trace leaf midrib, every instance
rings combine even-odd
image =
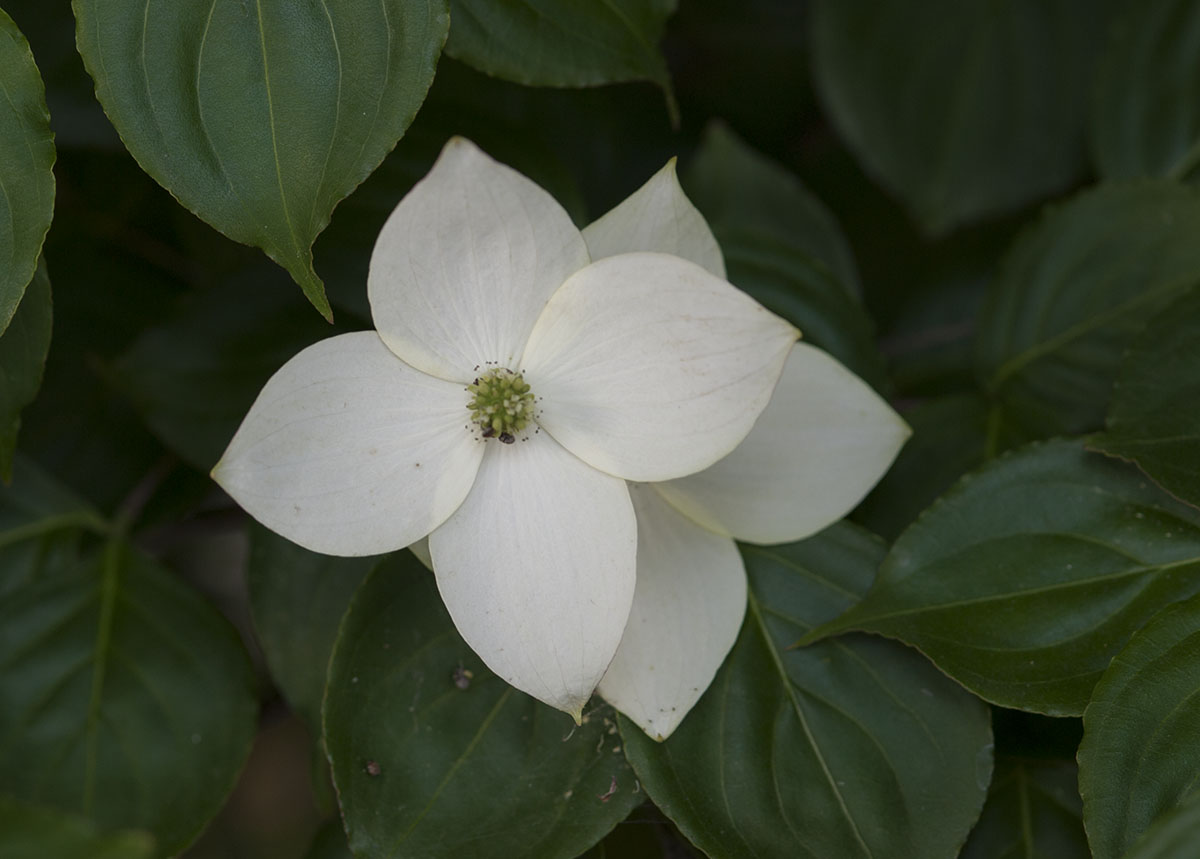
[[[875,856],[865,841],[856,823],[818,744],[798,699],[793,685],[763,618],[761,608],[752,590],[747,595],[749,616],[753,618],[754,623],[769,654],[781,685],[790,702],[792,709],[819,764],[823,775],[831,790],[856,841],[868,857]]]

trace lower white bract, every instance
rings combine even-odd
[[[269,528],[315,551],[353,556],[388,552],[409,544],[431,565],[447,608],[464,639],[502,679],[577,718],[594,690],[659,740],[668,736],[706,689],[738,634],[746,604],[746,574],[733,538],[766,544],[806,537],[846,515],[884,473],[909,433],[902,420],[865,384],[822,351],[796,342],[796,330],[726,283],[722,254],[707,224],[683,194],[671,162],[625,202],[580,233],[549,194],[458,138],[390,216],[375,246],[368,283],[376,331],[329,338],[295,356],[267,383],[213,475],[244,508]]]

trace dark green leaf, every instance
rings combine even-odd
[[[106,374],[112,383],[130,398],[156,435],[191,464],[206,473],[216,462],[267,380],[282,364],[311,343],[335,333],[291,299],[290,289],[274,271],[251,270],[217,287],[185,297],[169,320],[145,330]]]
[[[1200,507],[1200,289],[1193,289],[1152,319],[1125,355],[1110,407],[1106,431],[1088,442],[1090,447],[1133,461],[1162,486],[1186,502]]]
[[[362,584],[341,627],[331,662],[324,712],[325,740],[353,852],[370,856],[530,856],[571,859],[595,843],[644,798],[623,756],[611,709],[601,706],[586,713],[584,726],[574,728],[570,718],[513,689],[491,673],[459,637],[441,603],[432,575],[409,553],[400,553],[375,569]]]
[[[674,826],[648,801],[633,810],[629,817],[622,821],[601,841],[584,854],[580,859],[699,859],[702,855],[683,839]]]
[[[0,202],[0,283],[0,334],[7,328],[37,267],[43,244],[53,216],[55,189],[53,169],[55,154],[43,84],[28,44],[10,17],[0,9],[0,81],[4,82],[4,99],[0,108],[0,187],[4,188]]]
[[[41,383],[52,332],[52,307],[50,282],[44,265],[40,264],[20,305],[9,326],[0,337],[0,412],[0,480],[9,481],[12,475],[12,463],[19,431],[21,410],[35,399]]]
[[[1101,673],[1132,634],[1165,605],[1200,592],[1200,513],[1165,494],[1130,466],[1086,451],[1078,441],[1054,441],[1021,448],[969,475],[931,507],[895,542],[869,595],[846,614],[821,629],[812,638],[852,629],[891,635],[917,647],[959,683],[989,701],[1005,706],[1060,716],[1081,714]]]
[[[311,245],[327,223],[334,207],[378,165],[412,120],[431,83],[448,26],[447,0],[386,0],[371,5],[340,0],[318,4],[263,0],[250,4],[236,0],[178,0],[167,5],[128,0],[75,0],[78,45],[96,85],[97,95],[124,142],[145,170],[197,215],[233,239],[260,247],[294,277],[319,312],[332,318],[324,287],[312,268]]]
[[[1105,5],[1088,0],[1019,0],[1002,3],[955,0],[915,3],[902,0],[855,2],[817,0],[811,42],[817,89],[836,127],[870,172],[901,198],[929,233],[940,234],[961,223],[1015,209],[1068,186],[1084,172],[1086,111],[1094,48],[1103,27]]]
[[[1123,859],[1193,859],[1200,836],[1200,793],[1193,793],[1183,803],[1160,817],[1143,833]]]
[[[893,540],[931,503],[960,477],[998,454],[1028,439],[1016,428],[1007,423],[1001,410],[991,406],[978,393],[930,399],[904,412],[903,416],[914,431],[888,472],[855,512],[855,519],[886,539]]]
[[[1025,424],[1037,427],[1046,435],[1084,432],[1099,429],[1125,347],[1145,321],[1200,279],[1200,192],[1166,182],[1147,182],[1095,188],[1050,211],[1015,244],[991,290],[979,321],[977,358],[981,375],[994,395]]]
[[[589,0],[525,0],[519,4],[501,0],[451,0],[453,25],[446,46],[447,54],[486,73],[525,85],[578,87],[633,80],[649,80],[670,89],[666,64],[658,49],[666,19],[675,11],[676,0],[609,0],[599,3]]]
[[[1084,736],[1079,748],[1080,788],[1084,801],[1084,818],[1096,859],[1115,859],[1124,856],[1136,839],[1161,815],[1178,805],[1184,797],[1196,791],[1200,754],[1200,700],[1200,599],[1194,598],[1164,610],[1139,631],[1115,657],[1099,682],[1084,714]]]
[[[88,820],[50,809],[29,805],[0,795],[0,859],[151,859],[155,855],[153,838],[147,833],[134,831],[100,834]]]
[[[1010,760],[998,763],[996,773],[980,818],[963,849],[959,859],[1091,859],[1081,816],[1081,802],[1076,785],[1077,770],[1074,764],[1063,761]]]
[[[1146,0],[1125,4],[1123,13],[1110,29],[1110,38],[1097,68],[1091,116],[1092,145],[1099,171],[1107,180],[1157,176],[1179,179],[1193,175],[1200,158],[1200,56],[1195,47],[1200,34],[1200,7],[1191,0]]]
[[[19,462],[13,487],[0,493],[0,537],[5,554],[0,574],[0,696],[0,781],[17,797],[85,815],[102,828],[137,827],[153,832],[162,850],[174,853],[187,844],[222,804],[248,752],[256,724],[250,664],[231,627],[211,607],[149,559],[113,537],[99,546],[81,545],[79,527],[92,522],[86,509],[43,479],[27,479],[28,468]],[[8,559],[25,546],[26,564],[11,564]]]
[[[788,647],[801,634],[852,604],[866,589],[885,550],[879,540],[844,523],[800,543],[768,548],[742,547],[751,583],[749,612],[737,643],[704,697],[665,744],[654,743],[629,721],[621,720],[627,755],[652,799],[696,845],[712,857],[884,857],[934,859],[954,856],[979,812],[991,774],[991,735],[987,709],[944,677],[919,654],[895,643],[865,636],[848,637],[801,650]]]
[[[317,832],[304,859],[354,859],[346,841],[346,837],[339,818],[328,822]]]
[[[273,678],[288,701],[319,736],[321,725],[321,708],[329,659],[341,620],[355,591],[377,559],[333,557],[310,552],[259,526],[252,526],[248,575],[249,596],[256,630]]]
[[[708,221],[724,253],[729,280],[770,309],[798,325],[805,339],[829,352],[878,389],[886,385],[883,362],[873,343],[873,325],[857,299],[857,275],[850,249],[829,211],[786,170],[750,149],[721,125],[709,128],[701,148],[683,176],[685,190]]]

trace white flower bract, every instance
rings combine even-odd
[[[438,586],[456,628],[490,668],[512,685],[577,718],[621,648],[628,620],[657,605],[634,596],[642,549],[628,481],[672,481],[704,470],[738,448],[771,398],[798,332],[712,272],[711,259],[662,245],[589,252],[588,242],[548,193],[460,138],[449,141],[431,172],[400,202],[380,233],[370,264],[368,290],[376,330],[332,337],[303,350],[270,378],[212,475],[244,509],[270,529],[316,552],[364,556],[391,551],[426,537]],[[490,432],[471,416],[480,411],[467,387],[492,370],[520,374],[533,398],[532,420],[517,434]],[[744,600],[744,583],[717,593],[701,601]],[[609,698],[647,727],[614,693]]]
[[[802,342],[791,347],[779,385],[751,432],[733,452],[705,470],[682,478],[632,487],[638,524],[637,575],[634,602],[621,644],[597,691],[656,740],[668,737],[706,690],[739,634],[746,605],[747,575],[733,539],[762,544],[788,543],[811,535],[847,515],[885,473],[911,431],[901,418],[868,386],[828,354]],[[661,251],[691,259],[720,278],[726,275],[721,251],[707,223],[683,193],[671,162],[625,201],[583,231],[592,259],[634,251]]]

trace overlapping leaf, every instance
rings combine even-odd
[[[362,584],[341,627],[331,662],[324,711],[325,740],[353,852],[371,856],[486,855],[573,859],[598,840],[645,798],[624,758],[611,709],[599,706],[585,713],[585,724],[575,729],[569,718],[514,689],[492,674],[458,636],[442,604],[432,577],[410,553],[400,553],[375,569]]]
[[[1109,410],[1106,431],[1089,441],[1089,446],[1135,462],[1164,488],[1195,506],[1200,506],[1200,288],[1193,288],[1150,321],[1125,356]]]
[[[1200,767],[1200,738],[1196,727],[1200,722],[1200,599],[1194,598],[1163,611],[1134,636],[1103,675],[1084,714],[1084,736],[1079,748],[1080,788],[1084,801],[1084,818],[1095,859],[1122,858],[1141,834],[1158,818],[1197,790],[1197,772]]]
[[[151,831],[163,851],[175,852],[187,844],[222,804],[247,754],[256,722],[249,662],[231,627],[209,606],[152,561],[113,536],[98,546],[82,539],[81,528],[103,529],[92,512],[20,461],[11,487],[0,494],[0,593],[0,701],[0,782],[17,798],[82,814],[104,829],[136,827]]]
[[[55,188],[53,169],[55,154],[43,84],[28,44],[12,19],[0,9],[0,79],[4,84],[4,98],[0,103],[0,224],[0,316],[0,334],[9,325],[36,270],[44,241],[53,215]]]
[[[157,436],[187,461],[205,472],[213,467],[267,380],[282,364],[306,346],[334,332],[290,299],[290,291],[275,271],[250,270],[216,287],[183,299],[169,319],[144,331],[108,371],[108,379],[133,402]]]
[[[1075,764],[1061,761],[1009,760],[999,764],[979,820],[964,847],[959,859],[1091,859],[1081,816],[1081,802],[1076,785],[1077,771]]]
[[[684,188],[708,221],[722,249],[730,281],[799,327],[805,340],[828,351],[878,389],[887,385],[882,360],[873,342],[873,325],[857,299],[858,274],[848,245],[831,213],[792,174],[753,151],[722,126],[711,126],[698,153],[683,176]]]
[[[1019,429],[1008,424],[1003,413],[977,393],[931,398],[905,412],[903,417],[913,429],[912,435],[885,476],[855,512],[855,519],[886,539],[894,539],[927,507],[963,474],[1015,445],[1027,440]]]
[[[1101,673],[1130,636],[1164,606],[1200,591],[1200,513],[1156,488],[1133,467],[1084,450],[1081,441],[1053,441],[1022,448],[965,477],[897,539],[866,599],[816,633],[812,638],[847,630],[865,630],[895,637],[916,646],[950,676],[985,699],[1005,706],[1061,716],[1081,714]]]
[[[447,54],[491,75],[529,85],[577,87],[632,80],[650,80],[670,89],[666,64],[658,48],[666,20],[675,10],[677,0],[610,0],[601,4],[588,0],[526,0],[520,4],[498,0],[452,0],[453,24],[446,47]]]
[[[1200,192],[1169,183],[1149,181],[1094,189],[1049,212],[1014,245],[991,289],[979,321],[977,358],[980,375],[995,397],[1022,422],[1048,435],[1084,432],[1100,428],[1124,349],[1149,318],[1200,279]]]
[[[848,637],[804,649],[788,649],[795,638],[854,602],[866,589],[885,550],[879,540],[845,523],[808,540],[786,546],[742,549],[750,578],[750,606],[739,640],[704,697],[666,743],[657,744],[631,723],[621,720],[628,757],[653,800],[697,846],[713,857],[776,856],[813,857],[954,857],[980,811],[991,773],[991,733],[986,707],[950,682],[916,652],[892,642],[865,636]]]
[[[22,302],[7,329],[0,336],[0,401],[0,480],[7,481],[11,478],[12,462],[19,430],[21,410],[35,398],[40,387],[46,358],[50,344],[52,325],[52,307],[50,282],[43,264],[38,268]]]
[[[143,168],[196,214],[233,239],[262,248],[291,274],[320,313],[332,318],[323,285],[312,268],[311,246],[337,204],[378,165],[412,120],[429,87],[448,27],[447,0],[386,0],[373,4],[336,0],[318,4],[298,4],[281,0],[178,0],[156,3],[133,0],[74,0],[79,49],[96,84],[97,95],[125,143]]]
[[[289,702],[303,717],[312,730],[319,736],[321,724],[321,708],[329,659],[341,620],[357,587],[376,562],[375,558],[345,558],[320,555],[304,549],[258,526],[252,526],[248,580],[249,594],[256,630],[273,678]]]
[[[1200,54],[1194,48],[1200,36],[1200,7],[1190,0],[1147,0],[1127,5],[1110,31],[1107,46],[1097,67],[1095,89],[1091,113],[1091,137],[1096,163],[1103,178],[1116,180],[1155,176],[1179,179],[1192,176],[1200,161]]]
[[[846,3],[824,0],[815,4],[811,44],[817,88],[836,127],[866,167],[903,200],[928,232],[941,233],[961,223],[1011,210],[1066,187],[1083,172],[1085,161],[1085,120],[1094,49],[1105,20],[1105,4],[1081,0],[1023,0],[1001,4],[947,0],[915,4],[901,0]]]

